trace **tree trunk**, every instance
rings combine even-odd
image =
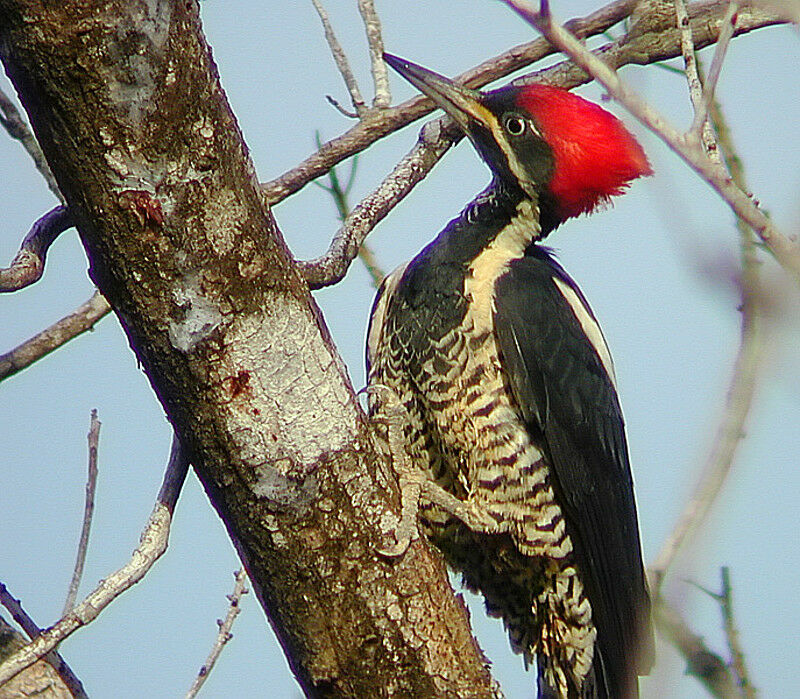
[[[254,170],[201,31],[196,1],[81,0],[68,2],[0,0],[0,53],[75,220],[90,261],[90,276],[113,306],[135,352],[238,551],[302,687],[309,696],[490,696],[492,684],[483,658],[472,637],[463,605],[451,592],[440,558],[422,541],[397,560],[384,560],[375,551],[390,542],[396,507],[396,486],[376,450],[369,428],[319,312],[259,192]]]

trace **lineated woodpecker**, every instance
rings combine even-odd
[[[482,592],[489,614],[503,618],[513,647],[527,663],[537,659],[539,697],[638,697],[638,676],[650,670],[653,645],[649,595],[643,566],[627,444],[611,358],[598,323],[580,289],[540,241],[565,220],[588,212],[624,191],[634,178],[652,173],[644,151],[617,118],[596,105],[557,87],[536,84],[479,93],[408,61],[386,54],[385,61],[456,120],[493,173],[492,181],[425,249],[385,279],[376,298],[370,324],[367,354],[369,385],[388,387],[406,409],[402,437],[409,461],[476,516],[470,520],[422,498],[419,514],[423,529],[472,589]],[[370,410],[380,409],[373,396]]]

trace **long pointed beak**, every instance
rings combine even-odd
[[[462,86],[443,76],[407,60],[384,52],[383,59],[397,72],[431,99],[456,121],[465,132],[470,133],[470,121],[477,122],[491,129],[492,114],[483,104],[483,96],[481,92]]]

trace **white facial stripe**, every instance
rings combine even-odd
[[[612,359],[601,329],[574,289],[558,277],[553,277],[557,287],[569,304],[576,318],[579,322],[585,334],[596,351],[611,380],[612,384],[616,389],[616,381]]]
[[[528,191],[530,177],[525,168],[517,157],[515,152],[508,141],[508,137],[499,121],[492,117],[491,121],[487,122],[490,126],[495,142],[499,144],[504,154],[510,170],[524,190]]]

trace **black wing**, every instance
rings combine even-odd
[[[524,258],[514,261],[496,284],[495,321],[497,336],[512,392],[530,428],[543,435],[554,475],[554,488],[563,509],[581,576],[591,603],[604,670],[611,687],[635,687],[635,675],[648,670],[652,653],[649,601],[642,560],[624,424],[604,341],[591,311],[579,289],[546,249],[533,245]]]

